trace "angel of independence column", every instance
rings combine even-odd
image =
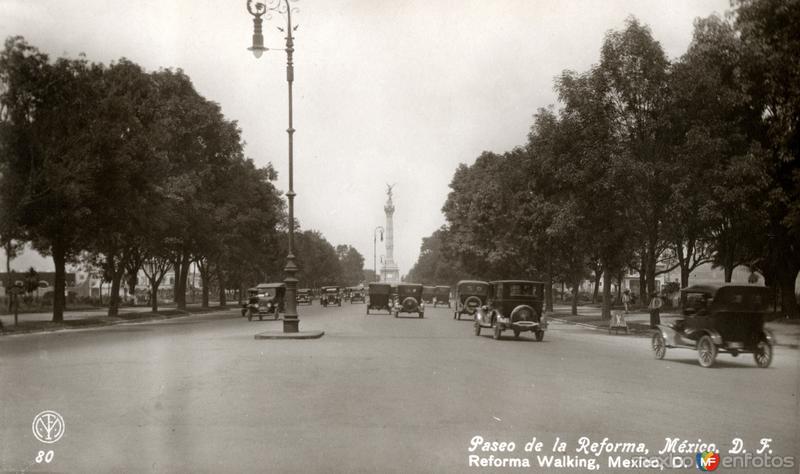
[[[381,282],[400,282],[399,269],[393,258],[393,215],[395,208],[392,199],[392,190],[395,185],[387,185],[387,194],[388,198],[384,208],[386,215],[386,235],[385,242],[386,248],[385,259],[381,271]]]

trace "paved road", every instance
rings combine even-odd
[[[800,358],[796,349],[778,348],[772,368],[757,370],[750,356],[722,356],[716,369],[700,369],[691,350],[670,350],[665,361],[653,360],[646,339],[553,323],[543,342],[473,336],[470,322],[453,320],[449,310],[428,308],[425,319],[395,319],[386,314],[365,316],[363,305],[346,303],[340,308],[302,307],[302,328],[326,330],[324,338],[311,341],[254,340],[255,332],[280,328],[280,322],[248,322],[232,311],[150,323],[0,338],[0,470],[83,472],[459,472],[468,471],[470,453],[487,460],[491,452],[468,452],[473,437],[516,442],[514,453],[493,453],[497,457],[527,459],[538,473],[548,470],[539,466],[536,453],[526,453],[523,446],[533,437],[544,442],[541,454],[551,455],[556,438],[566,442],[566,456],[576,462],[594,459],[608,472],[608,455],[576,453],[581,436],[600,441],[645,443],[649,458],[657,455],[669,437],[716,444],[724,458],[737,436],[752,453],[761,438],[772,438],[773,456],[799,456],[798,389]],[[31,426],[35,414],[50,409],[63,415],[66,433],[57,443],[43,444],[34,438]],[[54,451],[51,464],[34,462],[38,451]],[[565,468],[555,472],[583,472],[587,469]]]

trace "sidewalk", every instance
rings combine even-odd
[[[578,316],[571,315],[571,306],[556,304],[553,312],[547,314],[548,318],[566,323],[579,325],[601,330],[608,331],[609,321],[601,319],[601,308],[590,306],[578,306]],[[794,320],[787,321],[774,321],[766,323],[765,327],[774,334],[777,345],[796,349],[800,348],[800,321]],[[624,315],[630,334],[649,337],[652,333],[649,312],[637,310]],[[660,318],[662,323],[667,323],[681,316],[676,313],[662,313]],[[618,312],[624,313],[624,309],[612,309],[612,314]],[[623,329],[619,334],[625,334]],[[615,333],[614,328],[611,333]]]
[[[85,310],[65,311],[63,322],[52,322],[52,313],[24,313],[18,315],[18,325],[14,327],[14,315],[3,315],[1,318],[3,326],[0,330],[0,336],[8,335],[55,331],[67,329],[108,326],[126,323],[160,320],[218,311],[240,309],[234,302],[225,307],[213,306],[202,308],[197,304],[187,305],[186,310],[180,310],[169,306],[154,313],[146,306],[120,308],[119,314],[115,317],[107,317],[108,308],[101,308]]]

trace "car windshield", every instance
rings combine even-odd
[[[511,297],[529,296],[540,297],[542,292],[540,287],[538,285],[528,284],[523,284],[516,283],[508,285],[508,296]]]
[[[400,288],[399,292],[404,295],[416,295],[420,293],[421,292],[421,288],[417,287],[400,287]]]
[[[270,298],[275,296],[276,292],[277,291],[273,288],[269,288],[265,289],[260,289],[259,292],[259,297],[264,298]]]
[[[386,286],[371,286],[369,289],[370,293],[378,295],[388,295],[390,292],[390,287]]]
[[[684,311],[688,313],[694,313],[701,312],[707,309],[709,304],[711,300],[708,294],[699,292],[693,293],[686,292],[685,295],[685,302]]]
[[[475,284],[465,284],[461,286],[460,291],[462,293],[468,294],[483,295],[487,294],[487,287],[483,285]]]

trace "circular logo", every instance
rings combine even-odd
[[[34,435],[40,442],[50,444],[57,442],[63,435],[65,431],[65,424],[62,416],[55,411],[47,410],[36,415],[33,420],[32,429]]]

